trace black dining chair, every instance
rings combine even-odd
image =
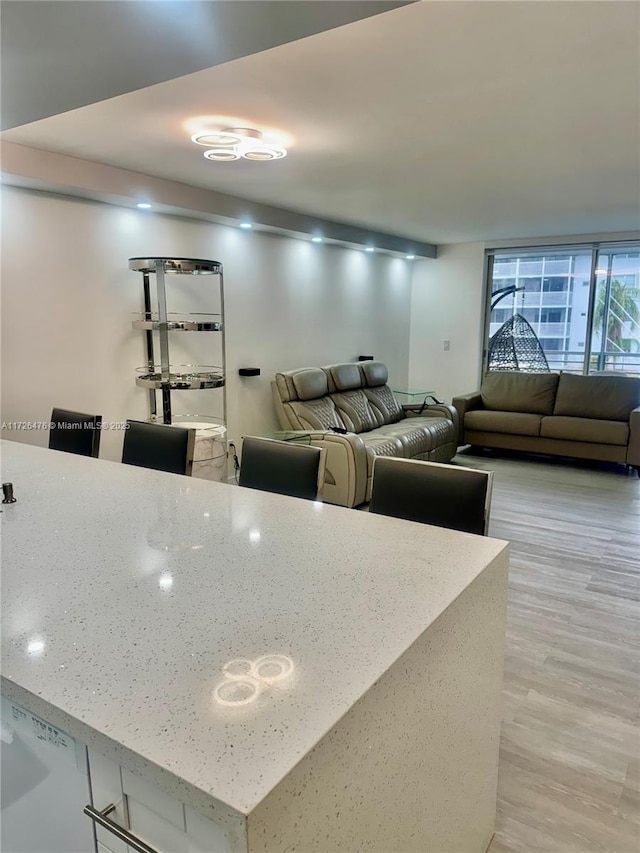
[[[122,462],[126,464],[190,476],[192,468],[195,442],[195,430],[167,425],[128,420],[124,438]]]
[[[101,436],[102,416],[77,412],[56,407],[52,410],[50,422],[48,447],[50,449],[72,453],[90,457],[98,457]]]
[[[317,500],[321,498],[324,474],[326,451],[322,448],[290,442],[254,437],[246,437],[243,441],[239,481],[240,486],[311,500]]]
[[[481,535],[487,535],[492,488],[493,473],[459,466],[410,459],[378,457],[374,464],[372,492],[369,510],[376,513]]]

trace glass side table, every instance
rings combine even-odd
[[[280,441],[299,443],[310,445],[312,440],[311,434],[303,431],[276,430],[276,431],[260,433],[255,435],[255,437],[275,440]]]
[[[404,403],[402,399],[399,400],[405,410],[420,414],[431,404],[443,404],[437,398],[434,391],[430,390],[402,389],[392,388],[393,393],[400,398],[406,399]]]
[[[428,397],[433,397],[435,393],[433,390],[398,389],[396,388],[392,388],[393,393],[399,396],[407,398],[407,402],[413,403],[422,402]]]

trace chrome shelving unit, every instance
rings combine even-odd
[[[222,418],[217,417],[210,420],[226,426],[225,347],[223,266],[217,261],[188,258],[154,258],[136,257],[129,259],[129,269],[141,273],[143,282],[144,310],[132,324],[133,328],[144,332],[147,363],[136,370],[136,385],[148,390],[150,418],[170,425],[174,420],[171,391],[180,390],[222,389]],[[217,276],[219,291],[219,313],[212,314],[198,313],[179,314],[167,312],[166,278],[168,276]],[[171,364],[169,332],[196,332],[221,334],[222,340],[222,361],[221,365]],[[174,416],[178,422],[188,419],[205,421],[209,416],[182,414]],[[152,298],[151,276],[155,276],[155,307]],[[156,361],[155,332],[159,346],[159,361]],[[159,412],[157,397],[158,390],[162,399]]]

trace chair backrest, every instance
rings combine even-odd
[[[493,473],[457,466],[418,460],[379,457],[375,460],[370,511],[381,514],[482,535],[486,534],[488,526]]]
[[[123,463],[177,474],[190,475],[193,462],[195,439],[195,430],[167,425],[127,420],[127,428],[125,432],[122,459]]]
[[[252,437],[247,437],[243,439],[239,486],[277,493],[310,500],[316,500],[321,496],[324,474],[326,451],[322,448],[297,443]]]
[[[272,383],[273,398],[278,419],[283,429],[306,430],[330,430],[335,427],[358,433],[368,431],[384,424],[394,423],[407,417],[387,383],[389,374],[386,367],[382,362],[368,361],[361,364],[351,362],[279,372]]]
[[[98,457],[101,433],[102,415],[87,414],[59,408],[53,408],[51,416],[48,447],[52,449],[92,457]]]

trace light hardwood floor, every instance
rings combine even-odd
[[[626,476],[622,469],[489,455],[468,455],[463,452],[456,457],[456,463],[495,471],[490,535],[511,541],[511,560],[503,718],[500,761],[497,831],[488,853],[638,853],[640,849],[640,480],[635,474]]]

